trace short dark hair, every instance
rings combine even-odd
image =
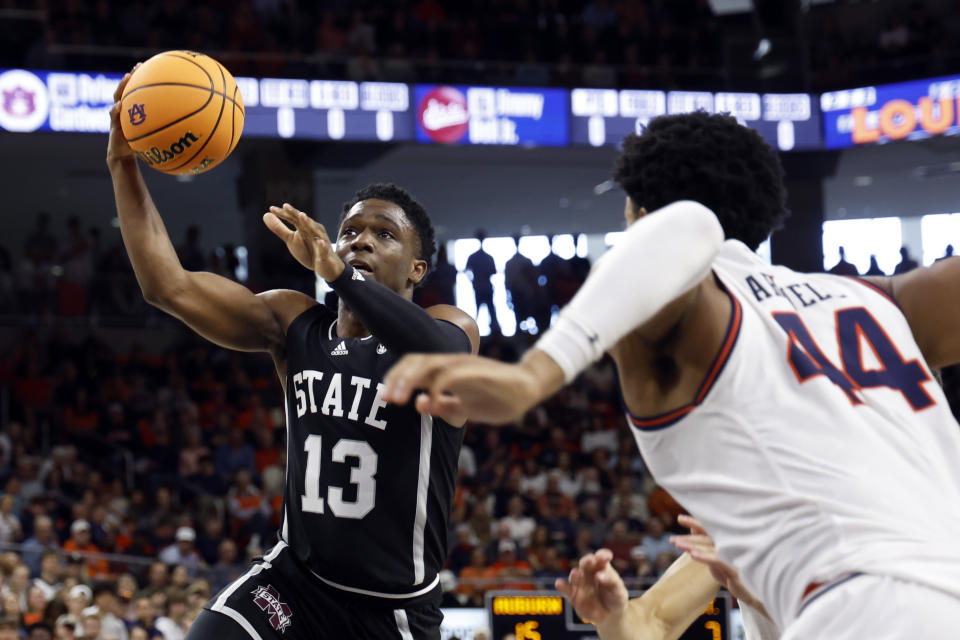
[[[345,202],[337,225],[341,224],[347,213],[359,202],[370,199],[378,199],[393,203],[399,207],[414,227],[418,235],[420,245],[419,250],[419,258],[427,262],[429,268],[432,264],[432,259],[436,250],[434,226],[426,210],[407,190],[393,183],[373,183],[359,190],[351,201]]]
[[[678,200],[694,200],[710,208],[717,216],[727,238],[740,240],[755,250],[788,216],[782,166],[777,155],[756,131],[741,125],[731,115],[700,112],[663,116],[652,119],[641,135],[630,134],[624,138],[622,151],[615,164],[614,178],[637,206],[652,211]]]

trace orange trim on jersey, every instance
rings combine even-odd
[[[693,402],[666,413],[647,417],[635,416],[628,411],[627,415],[634,426],[644,429],[657,429],[669,426],[678,421],[702,403],[708,394],[727,362],[738,337],[742,321],[742,308],[738,300],[725,286],[720,285],[731,301],[731,315],[724,340],[698,390]]]
[[[900,309],[901,309],[900,305],[892,295],[881,287],[867,280],[854,276],[846,276],[847,278],[866,286],[885,297],[889,301]]]

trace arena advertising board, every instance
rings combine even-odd
[[[915,140],[934,136],[960,134],[960,75],[836,91],[822,94],[820,101],[825,131],[825,144],[827,148],[840,148],[866,144],[885,143],[900,140]]]
[[[565,146],[569,144],[568,91],[563,89],[448,85],[415,85],[414,96],[416,115],[416,140],[423,143],[525,146]]]
[[[571,96],[571,138],[573,144],[597,146],[617,145],[627,133],[640,132],[650,119],[660,115],[685,113],[700,110],[712,113],[729,113],[745,125],[757,130],[773,148],[783,151],[817,149],[822,147],[820,118],[815,97],[808,94],[768,94],[719,92],[592,89],[579,88],[573,90]]]
[[[391,83],[236,77],[245,105],[244,136],[356,141],[408,141],[413,139],[413,126],[409,89],[406,84]],[[123,74],[28,71],[20,69],[0,69],[0,130],[15,132],[46,131],[80,133],[104,133],[109,131],[109,110],[113,102],[113,93]]]

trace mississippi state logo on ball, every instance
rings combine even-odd
[[[458,89],[447,86],[440,86],[429,91],[420,101],[417,112],[418,122],[429,137],[436,142],[443,144],[450,144],[458,142],[467,132],[469,125],[469,117],[466,97]]]

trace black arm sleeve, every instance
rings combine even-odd
[[[348,308],[358,316],[364,326],[388,348],[398,353],[417,352],[437,353],[446,352],[469,352],[471,348],[469,339],[463,330],[450,322],[433,318],[424,309],[377,282],[365,278],[346,263],[343,272],[335,281],[329,283]]]

